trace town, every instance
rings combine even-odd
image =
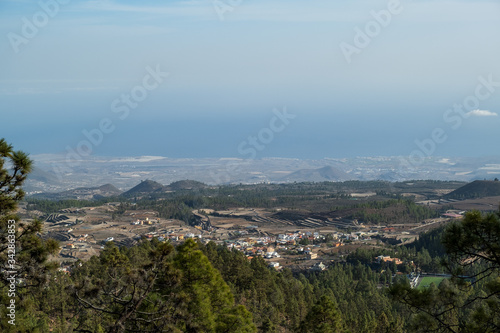
[[[275,217],[283,210],[277,207],[271,210],[259,208],[236,208],[232,210],[218,211],[206,208],[197,209],[192,211],[195,221],[191,226],[181,220],[160,218],[157,211],[136,209],[132,203],[130,210],[125,210],[118,214],[123,204],[119,202],[110,202],[100,206],[76,208],[72,207],[63,209],[58,212],[44,215],[44,238],[52,238],[60,242],[61,249],[58,256],[52,259],[59,263],[61,271],[70,272],[74,263],[80,260],[85,261],[98,254],[109,241],[118,246],[132,246],[143,240],[153,240],[178,244],[189,238],[193,238],[202,243],[214,242],[231,250],[243,252],[249,260],[257,256],[264,258],[270,268],[281,270],[286,267],[293,271],[324,271],[332,264],[344,262],[349,254],[361,248],[384,251],[390,246],[407,244],[417,239],[420,232],[445,224],[454,219],[461,219],[466,211],[448,210],[439,217],[424,220],[419,223],[397,223],[390,225],[366,225],[356,219],[302,217],[297,220]],[[373,258],[373,264],[394,263],[394,276],[399,273],[397,267],[406,264],[411,265],[412,282],[416,287],[421,270],[411,262],[405,262],[398,258],[380,254]],[[26,212],[26,205],[22,205],[24,214],[34,215],[43,213],[35,211]]]

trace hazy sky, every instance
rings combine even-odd
[[[0,136],[29,153],[66,153],[72,150],[84,156],[90,149],[94,155],[157,155],[173,157],[287,157],[312,158],[389,155],[408,155],[417,150],[426,155],[455,156],[499,155],[500,149],[500,5],[499,1],[455,0],[392,1],[276,0],[92,1],[60,0],[22,1],[0,0]]]

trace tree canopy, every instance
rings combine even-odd
[[[453,223],[445,228],[442,238],[442,242],[447,254],[446,259],[441,262],[453,278],[444,280],[437,286],[432,284],[430,288],[422,290],[412,289],[406,281],[393,285],[390,291],[393,298],[409,306],[415,313],[413,325],[414,331],[453,332],[500,332],[500,220],[499,213],[491,213],[484,215],[476,211],[466,213],[462,221]]]
[[[29,221],[21,221],[15,213],[19,202],[25,195],[22,186],[34,164],[27,154],[21,151],[16,151],[4,139],[0,139],[0,272],[0,304],[14,304],[16,308],[16,320],[33,314],[37,310],[32,308],[34,294],[42,286],[47,284],[49,276],[47,273],[56,267],[47,261],[48,256],[57,251],[58,245],[54,240],[44,241],[36,234],[41,231],[41,222],[37,220]],[[3,332],[14,331],[19,331],[20,328],[8,323],[7,310],[3,306],[1,310],[0,328]]]

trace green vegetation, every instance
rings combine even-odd
[[[69,305],[76,310],[64,319],[68,328],[77,330],[115,332],[139,331],[196,332],[252,332],[256,330],[252,320],[252,316],[242,305],[235,305],[233,294],[219,272],[214,268],[192,239],[174,249],[170,244],[155,242],[144,242],[140,246],[129,249],[116,247],[109,242],[99,258],[95,257],[74,270],[67,290],[70,300]],[[71,318],[78,313],[77,319]]]
[[[417,223],[425,219],[437,217],[440,212],[426,206],[415,204],[413,198],[401,195],[410,191],[430,198],[434,197],[433,190],[446,188],[453,189],[459,187],[462,183],[454,182],[420,181],[393,183],[378,181],[349,181],[338,183],[332,182],[279,184],[233,185],[217,187],[208,187],[196,182],[184,181],[165,186],[152,181],[145,181],[119,197],[102,198],[98,200],[45,200],[37,198],[27,198],[28,209],[41,211],[48,214],[65,208],[94,207],[110,202],[121,202],[127,210],[142,209],[152,209],[159,212],[160,217],[178,219],[190,224],[196,221],[191,210],[200,209],[228,210],[237,207],[243,208],[286,209],[299,214],[319,213],[327,217],[342,217],[356,219],[365,223],[381,224],[398,223]],[[370,197],[354,198],[348,193],[368,191],[377,194]],[[169,191],[162,191],[163,187]]]
[[[74,263],[70,275],[59,271],[46,259],[59,248],[54,241],[42,241],[38,235],[41,231],[41,222],[22,222],[13,213],[24,194],[21,187],[31,168],[31,162],[26,154],[14,151],[4,140],[0,140],[0,263],[0,305],[15,303],[15,326],[8,322],[10,311],[5,305],[0,308],[0,331],[5,332],[318,332],[461,332],[498,332],[500,328],[500,219],[499,214],[468,213],[463,220],[421,235],[418,241],[405,246],[381,246],[358,249],[322,271],[292,271],[286,268],[280,271],[270,268],[260,255],[249,260],[243,253],[212,242],[204,244],[189,240],[176,246],[156,239],[144,240],[134,247],[118,247],[110,243],[96,256],[85,262]],[[123,199],[116,214],[121,214],[127,210],[155,208],[162,217],[172,217],[192,222],[192,209],[204,208],[223,209],[231,207],[287,207],[289,212],[302,210],[312,212],[334,213],[328,207],[334,206],[362,219],[376,223],[417,220],[436,213],[399,195],[410,188],[423,187],[430,182],[415,182],[410,183],[358,182],[220,187],[215,189],[198,186],[193,190],[180,190],[173,193],[158,193]],[[83,202],[30,200],[27,207],[49,213],[64,208],[97,205],[98,201]],[[451,273],[452,279],[424,277],[421,283],[422,288],[412,288],[405,274],[416,270]],[[375,197],[355,201],[346,193],[354,188],[372,189],[383,186]],[[399,266],[393,261],[377,263],[374,259],[381,254],[404,260]],[[15,253],[9,252],[11,238],[15,238]],[[10,278],[11,271],[17,272],[13,283]],[[15,220],[15,230],[8,226]]]
[[[18,203],[24,196],[22,185],[32,168],[32,163],[27,154],[20,151],[14,151],[12,146],[7,143],[4,139],[0,139],[0,305],[0,331],[5,332],[24,332],[17,326],[18,322],[29,322],[39,314],[36,304],[41,300],[40,289],[48,283],[51,273],[56,267],[46,260],[50,255],[56,253],[58,246],[54,240],[42,241],[38,235],[42,228],[41,222],[36,220],[29,222],[22,221],[14,214]]]
[[[446,278],[442,277],[426,277],[428,276],[421,278],[421,280],[418,286],[418,289],[429,288],[432,282],[435,286],[439,286],[439,284]]]
[[[438,211],[431,209],[426,206],[418,205],[411,199],[391,199],[393,200],[381,201],[372,201],[352,206],[351,209],[354,208],[359,209],[348,217],[357,219],[366,223],[377,224],[386,224],[398,221],[404,223],[418,223],[425,219],[434,218],[440,216]]]
[[[74,268],[71,276],[54,272],[49,280],[33,295],[31,308],[18,308],[18,319],[15,330],[47,332],[50,328],[53,332],[130,332],[162,331],[169,332],[334,332],[338,331],[365,332],[381,331],[391,327],[393,332],[403,332],[404,318],[402,309],[392,303],[383,290],[377,288],[380,275],[369,268],[359,265],[338,265],[326,272],[294,275],[289,271],[277,272],[268,268],[266,262],[259,256],[250,261],[241,253],[210,243],[206,246],[198,245],[191,240],[175,248],[168,244],[152,240],[131,248],[118,248],[109,243],[99,256]],[[2,331],[9,332],[9,325],[3,324]]]
[[[469,212],[462,221],[451,224],[445,228],[442,237],[442,242],[446,252],[446,256],[443,260],[443,265],[452,276],[451,280],[445,279],[438,285],[432,283],[430,288],[412,289],[406,281],[398,282],[391,287],[390,294],[394,300],[400,302],[416,313],[408,324],[416,332],[424,331],[445,332],[498,332],[500,327],[500,319],[498,315],[500,307],[500,212],[483,215],[478,212]]]
[[[108,202],[115,201],[109,198],[98,200],[78,200],[74,199],[64,200],[56,200],[58,201],[44,199],[26,198],[27,206],[27,210],[37,210],[47,214],[58,212],[60,210],[68,208],[96,207],[100,206]]]
[[[461,187],[450,193],[446,195],[446,198],[457,199],[472,199],[491,196],[500,196],[500,182],[492,180],[476,180]]]

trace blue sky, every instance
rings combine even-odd
[[[66,153],[88,139],[83,133],[98,129],[101,121],[109,119],[114,130],[95,136],[91,148],[94,155],[157,155],[173,157],[242,157],[238,147],[252,136],[265,138],[256,156],[311,158],[388,155],[407,155],[419,147],[415,141],[432,140],[433,129],[443,129],[446,140],[436,143],[432,155],[453,156],[498,155],[500,138],[500,45],[497,41],[500,28],[500,3],[496,1],[437,0],[433,1],[308,1],[260,0],[112,1],[42,0],[45,10],[38,2],[1,0],[0,5],[0,136],[29,153]],[[140,93],[148,69],[168,73],[126,116],[112,107],[113,102],[137,88]],[[267,137],[275,108],[296,116],[284,128]],[[447,110],[465,101],[472,103],[461,114],[454,112],[445,117]],[[355,44],[358,31],[369,35],[369,45]],[[358,50],[347,59],[340,46],[348,44]],[[384,24],[376,22],[374,13],[390,13]],[[476,106],[473,99],[478,88],[483,96]],[[490,81],[489,87],[479,87],[484,80]]]

